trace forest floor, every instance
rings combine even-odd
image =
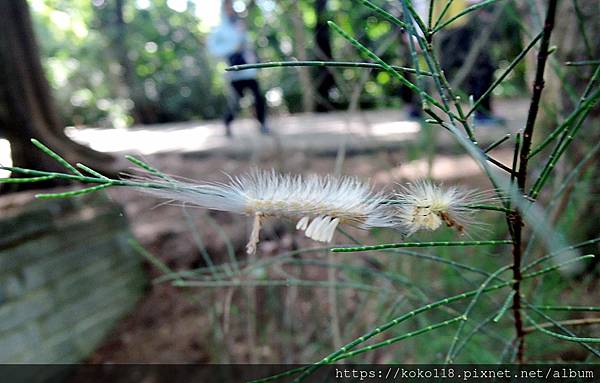
[[[276,133],[275,137],[258,135],[254,120],[242,119],[235,122],[233,139],[224,138],[221,122],[171,124],[166,126],[135,128],[124,131],[89,129],[71,131],[71,135],[81,142],[89,141],[97,150],[142,153],[145,159],[163,172],[197,180],[226,181],[226,174],[240,174],[254,166],[306,173],[332,173],[336,167],[343,173],[368,178],[379,188],[393,183],[426,176],[429,171],[434,178],[450,184],[458,183],[489,189],[489,185],[476,164],[440,129],[435,141],[401,113],[394,111],[376,111],[358,114],[349,119],[344,113],[279,117],[271,119],[271,127]],[[134,311],[120,322],[105,342],[87,361],[94,363],[150,363],[289,362],[310,361],[315,357],[309,354],[295,355],[293,346],[261,344],[258,351],[255,343],[247,343],[244,314],[236,310],[236,301],[243,300],[245,295],[230,288],[194,295],[193,289],[179,289],[168,283],[155,283],[150,285]],[[125,207],[134,234],[144,247],[174,270],[187,270],[206,266],[198,246],[198,236],[216,264],[227,261],[227,247],[231,246],[236,256],[243,258],[249,227],[246,217],[194,209],[189,216],[177,206],[158,206],[159,200],[141,197],[135,190],[115,189],[108,191],[112,198]],[[298,248],[315,247],[314,243],[301,236],[289,225],[279,222],[269,222],[261,234],[259,253],[261,258]],[[481,141],[491,142],[522,127],[526,113],[526,102],[504,101],[498,104],[498,114],[507,120],[507,126],[481,127],[476,131]],[[512,159],[512,149],[500,147],[492,152],[494,157],[509,166]],[[160,272],[146,263],[149,278],[160,277]],[[429,162],[423,152],[433,146],[437,155]],[[215,340],[215,321],[221,324],[222,337]],[[368,239],[366,232],[351,232],[360,239]],[[340,147],[344,148],[346,156],[340,156]],[[327,275],[312,275],[322,279]],[[211,306],[222,307],[216,311]]]
[[[249,118],[241,118],[232,123],[233,137],[229,138],[224,135],[224,127],[222,121],[196,121],[153,125],[135,126],[125,129],[79,128],[68,128],[67,133],[74,139],[102,152],[123,152],[147,155],[165,153],[193,153],[200,156],[216,155],[251,156],[259,152],[266,154],[275,154],[279,151],[300,151],[314,153],[335,153],[342,144],[348,152],[360,152],[390,148],[397,148],[398,142],[417,141],[421,127],[417,121],[409,119],[404,111],[388,110],[364,111],[352,113],[338,112],[311,114],[280,115],[269,118],[268,124],[272,131],[272,135],[259,135],[258,130],[258,122]],[[491,142],[498,138],[502,132],[513,133],[523,127],[523,120],[527,112],[527,101],[518,99],[497,101],[496,113],[505,120],[504,125],[488,125],[476,127],[476,136],[480,143]],[[439,138],[442,145],[453,140],[448,134],[442,134]]]

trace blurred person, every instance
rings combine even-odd
[[[208,51],[215,56],[225,60],[230,66],[253,63],[257,62],[255,53],[249,46],[246,27],[233,8],[232,0],[224,0],[222,4],[221,23],[211,33],[208,38]],[[252,68],[247,70],[226,72],[226,76],[229,90],[227,97],[228,101],[227,110],[224,116],[224,122],[227,136],[232,137],[231,123],[239,109],[239,102],[247,88],[253,93],[256,117],[260,124],[260,133],[269,135],[270,131],[266,122],[266,108],[265,99],[260,89],[257,79],[257,70]]]
[[[407,107],[407,113],[410,120],[417,121],[421,120],[423,116],[422,109],[421,101],[414,91],[407,86],[402,84],[399,89],[399,95],[402,100]],[[404,41],[405,49],[403,49],[402,53],[405,58],[405,60],[411,67],[412,59],[408,45],[408,41]],[[416,77],[407,72],[403,73],[403,75],[406,79],[412,83],[416,83]]]
[[[491,15],[490,7],[483,7],[478,12],[478,18],[471,17],[475,12],[469,13],[457,19],[444,28],[440,33],[440,65],[450,79],[462,68],[469,53],[476,42],[484,25],[490,22]],[[465,80],[465,89],[469,95],[473,95],[474,99],[478,100],[493,83],[496,66],[488,49],[481,49]],[[475,122],[483,125],[504,123],[503,119],[494,115],[492,105],[492,97],[490,92],[481,102],[475,112]],[[442,19],[446,21],[463,11],[470,6],[483,0],[453,0]],[[413,0],[414,7],[423,20],[427,21],[431,0]],[[405,89],[402,98],[410,102],[409,112],[412,117],[419,116],[416,97]],[[433,5],[433,22],[437,20],[445,6],[445,2],[436,1]],[[415,26],[417,32],[419,27]]]
[[[400,97],[407,106],[407,110],[409,119],[415,121],[420,121],[423,117],[421,100],[414,91],[405,85],[401,85],[399,93]],[[409,40],[411,36],[406,30],[402,30],[402,36],[401,53],[408,67],[410,67],[414,65],[412,54],[410,46],[411,42]],[[428,13],[429,5],[429,0],[413,0],[413,5],[421,18]],[[417,40],[413,38],[412,43],[417,55],[417,60],[419,67],[421,67],[423,59],[421,50]],[[411,73],[407,72],[403,74],[407,80],[416,85],[416,76],[411,75]],[[414,22],[414,28],[417,34],[423,36],[416,22]],[[403,9],[403,0],[399,0],[400,6]]]
[[[493,7],[486,6],[477,11],[477,17],[473,17],[475,12],[470,13],[456,20],[445,28],[440,39],[441,57],[441,65],[443,70],[452,77],[462,68],[469,53],[477,41],[484,26],[491,22],[492,11]],[[476,102],[494,82],[494,73],[497,67],[491,55],[489,48],[485,48],[480,51],[465,80],[465,87],[468,93],[473,96]],[[475,122],[481,124],[500,124],[505,121],[501,118],[493,115],[492,97],[491,93],[484,97],[475,112]],[[444,17],[444,21],[458,14],[471,5],[481,2],[483,0],[455,0]],[[434,10],[434,15],[439,15],[442,9]]]

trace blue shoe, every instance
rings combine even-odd
[[[409,109],[409,113],[408,113],[410,121],[411,120],[416,121],[420,121],[422,118],[422,113],[421,109],[413,106],[412,105]]]
[[[478,125],[488,126],[497,125],[505,125],[507,121],[503,118],[496,116],[492,114],[488,114],[480,112],[476,112],[475,115],[474,120],[477,126]]]
[[[260,133],[264,135],[270,135],[271,133],[271,131],[266,124],[261,124],[260,129]]]

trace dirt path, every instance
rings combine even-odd
[[[342,143],[350,152],[361,152],[385,148],[397,148],[399,144],[412,142],[418,139],[421,128],[418,122],[409,119],[403,111],[393,110],[379,110],[350,114],[343,112],[336,112],[324,114],[298,114],[271,117],[270,124],[273,134],[269,136],[258,135],[257,122],[247,118],[234,121],[233,128],[234,137],[230,139],[224,136],[224,129],[220,121],[196,121],[181,123],[141,126],[137,126],[127,129],[68,129],[68,133],[73,139],[86,144],[97,150],[105,152],[128,152],[148,155],[160,153],[193,153],[204,156],[218,154],[245,156],[261,153],[269,153],[294,151],[315,152],[319,153],[336,152]],[[476,129],[477,140],[483,144],[491,142],[507,133],[514,133],[523,126],[527,110],[527,102],[523,100],[498,100],[497,114],[506,120],[505,126],[481,126]],[[440,137],[441,143],[451,143],[453,139],[443,133]]]

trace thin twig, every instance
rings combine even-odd
[[[579,66],[596,65],[600,65],[600,60],[584,60],[582,61],[573,61],[565,62],[565,65],[570,66]]]
[[[520,154],[519,168],[517,174],[517,185],[521,194],[525,191],[527,176],[528,157],[532,142],[534,128],[538,113],[541,96],[544,85],[544,72],[549,54],[549,45],[551,34],[553,29],[557,5],[557,0],[549,0],[540,47],[537,59],[537,65],[532,97],[524,131],[523,132]],[[522,277],[521,269],[522,247],[522,233],[523,219],[519,211],[515,210],[514,214],[509,219],[512,226],[512,237],[514,242],[513,249],[513,277],[515,281],[512,288],[515,292],[513,299],[513,313],[518,345],[517,360],[520,364],[524,362],[525,334],[521,310],[522,306],[520,289]]]
[[[240,71],[250,69],[277,68],[278,67],[299,67],[303,66],[310,67],[333,67],[356,68],[364,68],[386,70],[388,69],[379,64],[366,62],[325,61],[279,61],[277,62],[267,62],[248,64],[235,65],[224,69],[227,71]],[[408,67],[396,66],[391,65],[390,67],[396,71],[412,73],[416,73],[416,70]],[[421,71],[420,74],[427,76],[432,76],[431,72]]]
[[[548,322],[538,324],[539,328],[548,328],[557,327],[557,323],[563,325],[572,326],[587,325],[591,325],[600,324],[600,318],[580,318],[578,319],[572,319],[568,320],[558,321],[556,323]],[[529,333],[537,330],[538,328],[532,326],[523,328],[526,333]]]

